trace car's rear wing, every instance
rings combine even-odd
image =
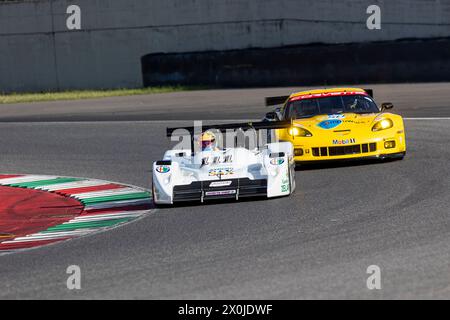
[[[179,130],[183,130],[188,131],[191,136],[196,132],[202,132],[213,129],[218,130],[222,132],[226,132],[226,130],[235,129],[239,129],[246,130],[250,129],[257,130],[261,130],[265,129],[268,130],[277,129],[290,128],[293,122],[290,121],[262,121],[258,122],[232,123],[226,124],[206,125],[202,125],[201,128],[192,126],[188,127],[171,127],[166,129],[167,138],[178,134],[174,131]]]
[[[373,89],[366,88],[364,89],[363,89],[372,99],[373,97]]]
[[[266,97],[265,100],[265,105],[268,106],[280,105],[284,104],[289,97],[290,96],[276,96],[274,97]]]
[[[167,137],[175,137],[186,136],[186,133],[188,133],[190,137],[190,143],[191,153],[194,154],[195,147],[194,144],[195,135],[204,132],[208,130],[218,130],[224,133],[231,129],[252,130],[264,130],[262,129],[270,130],[288,128],[292,127],[292,121],[261,121],[259,122],[231,123],[225,124],[208,125],[204,125],[197,127],[192,126],[188,127],[175,127],[167,128],[166,131]]]

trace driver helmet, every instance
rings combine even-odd
[[[356,97],[353,99],[353,103],[352,103],[348,105],[349,109],[353,110],[354,108],[355,110],[358,105],[358,99]]]
[[[204,151],[211,151],[216,150],[216,138],[213,132],[209,131],[204,131],[200,137],[199,142],[201,146],[201,150]]]

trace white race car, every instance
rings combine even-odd
[[[270,198],[290,195],[295,189],[295,163],[293,159],[293,146],[291,142],[269,142],[255,148],[250,149],[243,147],[201,149],[195,152],[194,126],[184,128],[167,128],[167,135],[171,137],[175,130],[184,129],[189,132],[191,143],[189,149],[173,149],[166,152],[162,160],[153,163],[153,200],[156,205],[168,204],[169,205],[180,202],[193,201],[203,202],[208,200],[223,199],[237,199],[258,196]],[[264,122],[222,125],[203,127],[202,130],[216,130],[223,131],[231,129],[246,130],[254,130],[290,128],[291,122]]]

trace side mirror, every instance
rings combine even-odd
[[[275,112],[268,112],[267,114],[266,112],[265,118],[270,121],[275,121],[279,120],[278,118],[278,114]]]
[[[382,102],[381,109],[382,111],[390,109],[391,109],[395,106],[391,103],[389,102],[384,102],[383,104]]]

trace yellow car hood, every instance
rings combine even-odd
[[[319,115],[309,118],[299,119],[293,120],[293,126],[303,128],[310,132],[312,136],[291,136],[288,129],[283,129],[277,130],[277,136],[279,140],[288,141],[293,142],[294,146],[328,146],[338,144],[348,144],[361,143],[378,139],[390,138],[394,137],[398,130],[403,130],[403,121],[401,116],[395,114],[382,112],[382,113],[359,114],[353,113],[348,113],[328,115]],[[390,119],[394,125],[390,128],[376,132],[372,131],[373,125],[383,119]]]
[[[379,113],[362,114],[350,113],[342,113],[344,114],[328,115],[319,115],[314,117],[294,120],[294,126],[298,126],[306,128],[314,134],[314,132],[318,133],[335,132],[343,132],[345,131],[350,132],[355,130],[357,131],[367,129],[371,130],[374,123],[381,118]]]
[[[297,124],[302,126],[306,128],[314,129],[323,130],[327,131],[335,129],[342,129],[349,130],[363,126],[369,126],[372,124],[379,114],[379,113],[360,114],[352,113],[341,113],[343,114],[327,115],[319,115],[311,118],[301,119],[294,120],[294,125]]]

